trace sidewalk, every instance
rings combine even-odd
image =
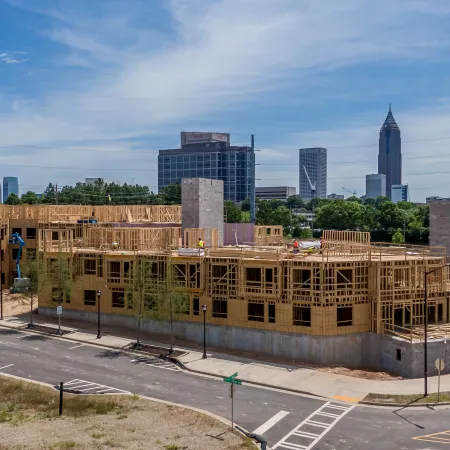
[[[259,362],[244,357],[215,352],[206,359],[202,359],[202,352],[198,345],[193,345],[196,349],[181,347],[177,341],[174,349],[185,353],[178,359],[188,371],[222,377],[226,377],[238,372],[238,378],[248,383],[350,402],[357,402],[363,399],[368,393],[387,394],[422,394],[424,387],[424,379],[398,380],[391,381],[370,380],[324,372],[310,368],[295,367],[287,365]],[[135,333],[127,329],[108,327],[104,327],[101,339],[97,339],[97,330],[95,324],[77,321],[65,320],[61,322],[62,329],[74,331],[60,339],[67,339],[83,343],[93,344],[113,348],[124,348],[135,341]],[[28,322],[26,317],[10,317],[0,322],[0,326],[11,328],[22,328]],[[146,344],[169,349],[169,338],[165,335],[162,342],[156,342],[143,335],[141,341]],[[57,321],[47,317],[42,319],[38,316],[34,316],[32,321],[36,324],[55,327]],[[441,392],[450,390],[450,374],[441,376]],[[429,377],[429,393],[437,392],[438,377]]]

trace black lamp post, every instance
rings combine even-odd
[[[425,318],[424,321],[424,396],[427,397],[428,395],[428,364],[427,355],[428,357],[427,350],[428,350],[427,345],[428,320],[428,275],[436,271],[445,267],[449,266],[450,264],[446,264],[425,272],[424,289],[425,290],[424,295]]]
[[[100,320],[100,313],[101,307],[100,309],[101,295],[101,291],[99,290],[97,290],[97,297],[98,315],[98,330],[97,339],[100,339],[101,337]]]
[[[202,357],[202,359],[207,359],[206,348],[206,317],[207,305],[203,304],[202,307],[204,321],[204,349]]]

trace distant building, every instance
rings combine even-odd
[[[308,201],[314,198],[326,198],[327,194],[327,149],[323,148],[304,148],[299,150],[299,194],[302,199]]]
[[[3,203],[6,201],[10,194],[14,193],[15,195],[19,196],[19,185],[18,178],[16,177],[4,177],[3,180]]]
[[[181,132],[181,146],[189,144],[212,143],[223,142],[230,144],[230,133],[223,133],[201,132]]]
[[[394,204],[395,203],[402,201],[408,201],[409,196],[408,193],[408,185],[393,185],[391,189],[391,200]]]
[[[224,184],[224,199],[236,202],[241,202],[254,195],[255,183],[255,154],[253,146],[233,146],[228,142],[229,134],[220,134],[224,140],[217,138],[220,133],[188,133],[182,132],[182,142],[189,142],[176,149],[159,150],[158,161],[158,189],[160,193],[169,184],[180,183],[183,178],[201,178],[222,180]],[[191,143],[195,139],[202,141],[200,134],[207,140],[216,139],[217,142],[209,142]],[[194,138],[189,135],[194,134]]]
[[[292,196],[296,195],[296,188],[287,186],[279,186],[275,187],[256,187],[256,198],[265,200],[278,199],[283,201]]]
[[[431,196],[426,198],[426,204],[428,204],[434,201],[440,201],[444,200],[446,201],[450,200],[449,198],[446,198],[438,196]]]
[[[328,195],[327,194],[327,199],[337,200],[338,199],[345,199],[345,196],[342,194],[337,194],[333,193]]]
[[[386,175],[382,174],[367,174],[366,177],[366,193],[365,198],[370,198],[374,199],[381,196],[386,196]]]
[[[401,136],[399,127],[394,118],[391,110],[391,106],[389,106],[389,111],[385,121],[380,130],[378,164],[378,173],[386,175],[386,193],[389,198],[391,198],[392,188],[393,185],[402,185],[402,165],[401,142]]]
[[[105,182],[103,178],[93,177],[91,178],[85,178],[85,184],[88,185],[93,185],[98,182],[101,183]]]

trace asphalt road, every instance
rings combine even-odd
[[[437,410],[425,408],[411,408],[398,410],[347,405],[266,389],[243,385],[235,389],[234,418],[235,422],[252,432],[258,429],[274,449],[309,450],[410,449],[427,450],[450,449],[450,409],[442,407]],[[112,388],[199,408],[231,419],[231,405],[229,385],[220,380],[191,374],[177,369],[174,365],[151,358],[140,360],[119,351],[112,351],[55,338],[0,328],[0,373],[6,373],[55,385],[62,381],[71,386],[79,386],[92,392],[105,391]],[[445,431],[449,433],[436,436],[427,436]],[[412,439],[427,435],[422,440]]]

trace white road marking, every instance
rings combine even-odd
[[[264,433],[290,413],[282,410],[281,410],[271,418],[263,424],[252,433],[256,434],[261,435]]]
[[[2,367],[0,367],[0,370],[2,370],[9,367],[13,366],[15,364],[10,364]]]
[[[113,391],[116,393],[120,393],[131,394],[131,392],[127,391],[100,384],[90,382],[83,380],[75,379],[68,382],[64,383],[64,388],[72,389],[78,391],[85,393],[85,391],[93,391],[92,394],[100,394],[106,392]],[[87,395],[89,392],[86,392]]]
[[[327,402],[309,416],[294,429],[273,446],[272,450],[276,449],[279,447],[294,450],[311,450],[336,424],[342,418],[355,407],[355,405],[349,406]],[[313,440],[307,445],[302,445],[286,441],[290,438],[295,438],[296,436],[305,439]],[[322,430],[319,434],[303,431],[300,429],[305,426],[316,427]],[[331,422],[327,423],[311,419],[315,416],[325,417],[334,419]],[[338,413],[334,413],[323,411],[326,409],[338,410]]]
[[[131,363],[140,364],[173,371],[178,371],[180,370],[174,363],[156,358],[146,357],[142,357],[140,358],[134,359],[130,361]]]
[[[71,351],[71,349],[75,349],[81,347],[86,346],[86,344],[82,344],[69,348]]]
[[[18,336],[17,339],[25,338],[30,336],[32,335],[25,334],[24,335]]]

